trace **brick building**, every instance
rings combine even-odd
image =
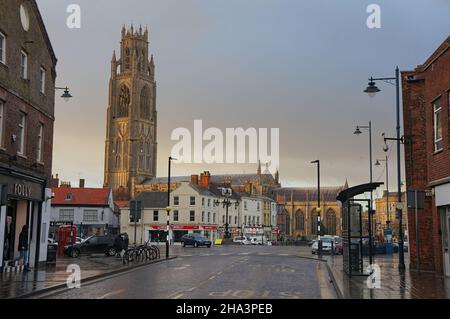
[[[448,249],[450,214],[450,89],[450,37],[449,36],[428,59],[425,63],[416,67],[414,71],[408,71],[402,72],[403,105],[405,136],[405,150],[406,182],[408,190],[420,190],[426,192],[424,209],[419,210],[418,228],[420,269],[432,271],[450,276],[450,261]],[[410,265],[411,269],[417,269],[417,244],[415,239],[414,210],[408,209],[408,217],[411,258]]]
[[[0,14],[0,182],[2,194],[0,206],[0,268],[7,267],[12,259],[18,256],[18,238],[23,226],[27,224],[29,231],[29,266],[34,267],[46,261],[47,237],[50,215],[50,204],[48,200],[51,194],[48,184],[50,178],[52,163],[55,81],[56,75],[55,67],[57,61],[42,19],[35,1],[2,0]]]

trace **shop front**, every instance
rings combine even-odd
[[[195,233],[199,234],[214,241],[217,237],[217,226],[197,225],[171,225],[169,233],[169,239],[173,245],[173,243],[180,243],[183,236],[188,234]],[[144,237],[146,241],[150,240],[152,242],[166,242],[166,225],[151,225],[146,227],[145,228],[145,235]]]
[[[2,171],[0,174],[1,196],[0,207],[0,249],[1,271],[6,267],[15,265],[15,260],[20,256],[19,247],[19,239],[20,233],[24,230],[27,235],[28,251],[28,255],[26,263],[31,267],[35,267],[45,263],[46,259],[47,241],[48,236],[50,203],[46,199],[51,191],[45,188],[46,183],[45,180],[19,173],[10,171]]]
[[[445,184],[441,185],[435,187],[435,201],[440,220],[442,250],[443,268],[443,272],[446,277],[450,277],[450,254],[449,250],[450,236],[450,183]]]

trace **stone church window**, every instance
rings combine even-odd
[[[151,147],[150,143],[146,143],[146,168],[147,170],[151,170]]]
[[[144,169],[144,143],[145,142],[141,141],[139,143],[139,149],[138,164],[138,168],[140,169]]]
[[[117,117],[128,117],[129,107],[131,99],[130,92],[127,86],[123,85],[121,88],[119,99],[119,104],[118,108]]]
[[[150,91],[147,85],[142,90],[140,98],[140,114],[141,118],[146,119],[150,119],[150,115],[151,111],[150,108],[151,102]]]
[[[336,214],[333,209],[329,209],[327,212],[326,217],[326,223],[327,233],[330,235],[336,235],[336,224],[337,220],[336,218]]]
[[[296,226],[296,230],[299,231],[304,231],[304,224],[305,220],[304,219],[304,215],[302,211],[300,210],[299,209],[296,213],[295,220]]]

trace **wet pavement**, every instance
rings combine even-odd
[[[323,258],[328,262],[334,278],[343,298],[360,299],[450,299],[450,278],[446,278],[441,276],[437,276],[432,273],[424,272],[419,273],[408,270],[409,260],[409,254],[405,254],[405,262],[407,270],[401,274],[398,269],[398,254],[391,255],[376,255],[373,263],[379,266],[380,273],[378,285],[371,281],[367,284],[368,276],[357,276],[349,277],[344,273],[342,256],[324,256]]]
[[[68,276],[72,273],[67,271],[69,265],[79,265],[81,273],[81,280],[101,275],[122,269],[125,270],[130,266],[124,266],[121,259],[117,257],[107,257],[103,254],[98,255],[86,256],[76,259],[64,257],[58,257],[56,265],[49,265],[45,268],[28,272],[16,272],[0,273],[0,299],[12,298],[44,289],[61,285],[66,283]]]
[[[223,246],[208,248],[192,248],[172,247],[171,254],[176,254],[179,258],[120,274],[84,285],[79,289],[72,289],[53,295],[46,295],[41,297],[55,299],[163,299],[265,299],[336,298],[335,290],[329,282],[328,274],[324,263],[309,259],[298,258],[299,252],[298,247],[254,246]]]

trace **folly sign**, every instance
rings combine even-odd
[[[24,179],[16,178],[12,176],[0,175],[0,184],[7,185],[7,191],[5,195],[9,197],[20,199],[36,201],[43,201],[43,184],[30,181]]]
[[[31,185],[29,185],[22,183],[16,183],[14,184],[13,185],[13,195],[20,197],[29,198],[33,197],[32,196],[32,189]]]

